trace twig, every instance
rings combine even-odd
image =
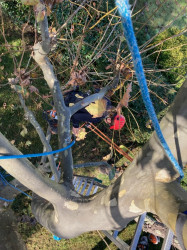
[[[89,28],[92,29],[97,25],[97,24],[101,22],[102,18],[103,19],[115,10],[118,8],[116,7],[114,8],[108,12],[106,14],[105,12],[105,16],[104,14],[92,27]]]
[[[187,29],[184,29],[183,31],[170,37],[163,40],[155,45],[152,46],[144,50],[142,48],[140,53],[144,53],[160,45],[164,43],[164,42],[176,37],[183,35],[185,32],[186,34]]]
[[[70,3],[74,5],[76,5],[85,9],[89,16],[92,18],[92,16],[86,7],[84,7],[84,6],[77,3],[73,2],[70,0],[69,1]]]
[[[22,30],[22,43],[23,49],[20,61],[18,67],[19,68],[21,68],[22,61],[24,56],[26,47],[25,44],[25,40],[24,35],[26,27],[27,27],[30,20],[30,12],[29,15],[28,20],[26,24],[24,24],[24,26]]]
[[[6,38],[5,34],[4,25],[4,21],[3,17],[2,8],[0,4],[0,13],[2,25],[2,31],[1,32],[3,36],[4,40],[8,50],[10,53],[12,57],[14,65],[14,70],[15,72],[17,67],[16,66],[16,58],[11,54],[9,44]]]
[[[133,12],[137,2],[137,0],[135,0],[132,8],[132,14]]]
[[[81,36],[81,40],[80,41],[77,49],[77,53],[75,59],[73,61],[73,65],[71,71],[72,72],[73,72],[77,65],[80,54],[80,53],[82,46],[85,35],[84,32],[84,28],[83,30],[83,35]]]
[[[98,233],[101,238],[105,243],[108,249],[111,250],[111,249],[106,241],[98,230],[97,231]]]
[[[180,66],[174,67],[173,67],[165,69],[156,69],[158,70],[146,69],[143,71],[147,72],[165,72],[170,70],[175,69],[181,68],[186,66],[187,64],[185,64]]]
[[[169,51],[175,50],[176,49],[187,45],[186,43],[182,44],[181,44],[175,47],[164,49],[162,49],[161,52]],[[143,57],[142,56],[142,60],[143,60],[149,57],[154,54],[158,53],[161,51],[159,50],[157,50],[153,52]]]
[[[140,47],[141,49],[141,51],[140,52],[152,42],[157,35],[158,37],[158,35],[166,30],[171,27],[171,26],[181,15],[185,14],[186,10],[186,7],[184,7],[181,11],[179,15],[178,14],[176,18],[175,18],[167,25],[160,30],[159,33],[158,33],[150,39]]]
[[[155,14],[157,14],[155,13],[159,11],[158,10],[169,0],[166,0],[164,1],[158,6],[156,10],[154,10],[154,11],[146,20],[146,21],[140,28],[136,33],[135,35],[137,36],[137,35],[143,28],[143,26],[144,28],[146,24],[147,25]]]
[[[83,5],[85,4],[87,0],[84,0],[81,4],[75,11],[66,21],[57,31],[57,34],[59,34],[67,25],[78,12],[78,11],[84,7]]]
[[[96,47],[95,47],[93,52],[92,53],[91,57],[90,57],[91,59],[94,55],[94,54],[103,40],[110,26],[113,19],[113,16],[110,20],[110,21],[107,27],[106,28],[104,33],[102,37],[99,41],[99,42]],[[101,50],[99,50],[99,51],[92,60],[92,61],[86,64],[86,66],[90,65],[93,61],[96,57],[97,58],[98,55],[101,54]]]

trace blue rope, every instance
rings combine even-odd
[[[32,199],[32,197],[20,189],[14,186],[7,181],[4,176],[0,173],[0,177],[4,182],[4,183],[8,185],[14,189],[20,192],[28,197]],[[14,201],[14,199],[12,200],[7,200],[4,198],[0,197],[0,199],[5,200],[8,202],[10,202]]]
[[[149,116],[152,121],[154,127],[158,137],[163,147],[169,158],[173,164],[180,174],[181,178],[185,177],[184,176],[182,169],[174,157],[163,135],[153,106],[150,97],[147,85],[146,79],[144,74],[142,62],[137,43],[134,33],[133,28],[131,17],[130,7],[129,2],[128,0],[116,0],[116,4],[118,8],[118,10],[122,18],[122,22],[124,30],[124,34],[126,38],[128,46],[130,50],[132,56],[137,79],[139,83],[144,103],[148,112]]]
[[[1,200],[8,202],[13,202],[14,200],[15,199],[9,200],[2,197],[0,197],[0,201]]]
[[[71,142],[72,143],[67,146],[68,147],[63,148],[53,151],[41,153],[34,154],[18,155],[12,155],[0,156],[0,160],[7,159],[13,159],[26,158],[37,157],[50,155],[58,153],[66,150],[70,148],[75,144],[75,140]]]

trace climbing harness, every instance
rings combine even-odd
[[[49,125],[50,129],[52,134],[57,134],[58,132],[58,127],[57,129],[58,121],[57,114],[56,110],[47,110],[49,111],[44,111],[43,114],[44,121],[45,119]]]
[[[116,5],[121,16],[124,30],[124,35],[126,39],[127,43],[133,59],[134,67],[137,79],[139,83],[144,103],[148,112],[150,118],[154,127],[161,144],[168,156],[171,161],[180,174],[181,178],[185,177],[184,176],[182,169],[174,157],[162,133],[153,105],[151,101],[147,85],[146,79],[144,74],[142,62],[139,50],[136,39],[134,33],[131,17],[130,5],[128,0],[116,0]]]

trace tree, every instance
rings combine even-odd
[[[53,156],[48,156],[51,169],[56,181],[52,181],[45,173],[45,168],[37,168],[27,159],[0,160],[0,165],[15,178],[29,189],[33,191],[32,202],[32,211],[39,223],[58,236],[67,239],[77,236],[85,232],[104,229],[107,230],[122,229],[132,220],[145,211],[156,214],[162,221],[166,225],[175,232],[177,216],[181,213],[187,210],[187,192],[183,190],[178,180],[179,176],[172,164],[168,159],[154,132],[150,139],[138,153],[136,157],[125,172],[111,185],[107,188],[96,194],[88,197],[84,197],[80,195],[74,190],[72,182],[73,178],[73,159],[71,147],[58,154],[62,163],[61,174],[58,173]],[[99,93],[90,95],[82,101],[70,107],[66,107],[63,97],[60,84],[48,56],[52,46],[54,46],[54,37],[49,35],[48,21],[45,11],[46,6],[41,1],[30,1],[32,5],[35,5],[36,17],[39,23],[42,40],[34,44],[33,49],[33,58],[42,71],[44,78],[47,83],[54,100],[54,105],[58,115],[58,134],[59,148],[66,148],[71,142],[70,117],[81,108],[98,99],[102,98],[110,89],[114,89],[118,85],[120,76],[118,70],[113,78],[112,83],[102,88]],[[181,88],[172,106],[165,117],[161,120],[161,127],[164,135],[174,155],[184,167],[187,163],[187,157],[185,153],[187,146],[185,122],[187,118],[186,103],[187,81]],[[43,144],[47,151],[51,151],[51,147],[46,139],[43,131],[32,112],[28,108],[24,99],[24,92],[12,84],[12,86],[18,93],[20,101],[29,120],[35,128]],[[7,140],[1,132],[0,137],[0,147],[2,155],[13,154],[21,154],[21,152]],[[187,219],[181,231],[185,246],[187,248],[187,240],[185,236],[187,233]],[[23,76],[25,72],[18,71],[18,76],[23,88]],[[72,66],[76,67],[76,63]]]

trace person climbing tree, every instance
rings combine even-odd
[[[82,122],[90,122],[94,124],[101,122],[103,119],[106,124],[110,125],[110,129],[117,130],[121,129],[124,126],[125,122],[125,117],[122,115],[118,114],[117,110],[118,109],[111,105],[111,101],[107,95],[106,94],[103,98],[92,103],[86,107],[81,109],[73,115],[71,119],[73,127],[72,129],[72,133],[76,136],[78,135],[79,131],[79,124]],[[84,93],[80,91],[78,87],[76,89],[69,92],[64,96],[64,100],[67,107],[69,107],[80,101],[89,95],[89,93]],[[48,120],[50,127],[51,131],[53,134],[57,134],[57,129],[58,119],[56,110],[51,110],[48,112],[51,119]],[[99,90],[100,89],[95,89],[96,94]]]

